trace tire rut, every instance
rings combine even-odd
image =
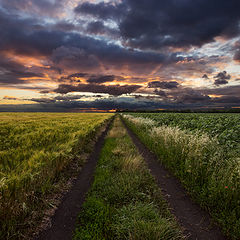
[[[64,196],[62,201],[51,220],[51,227],[41,232],[35,240],[68,240],[72,239],[72,236],[75,229],[75,225],[77,217],[85,200],[86,193],[90,188],[93,181],[95,168],[102,148],[104,144],[104,139],[107,134],[111,124],[113,120],[113,117],[107,125],[105,130],[100,136],[94,146],[93,150],[88,159],[86,163],[84,164],[82,169],[69,192]]]

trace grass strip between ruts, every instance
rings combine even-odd
[[[74,240],[81,239],[130,239],[134,240],[149,239],[162,239],[167,240],[184,239],[181,231],[176,221],[169,211],[166,203],[163,199],[160,191],[146,166],[144,161],[137,151],[126,132],[119,118],[116,118],[112,128],[107,137],[96,169],[94,182],[88,194],[87,198],[79,215]]]

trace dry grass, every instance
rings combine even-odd
[[[117,117],[114,122],[111,130],[109,131],[108,136],[110,138],[120,138],[126,135],[126,130],[127,129],[123,128],[120,118],[119,120],[119,117]]]
[[[144,165],[142,157],[138,154],[136,154],[136,149],[131,149],[134,151],[129,151],[129,145],[124,142],[120,142],[117,147],[113,150],[113,154],[120,156],[122,156],[121,160],[121,164],[124,171],[133,171],[142,169]],[[113,126],[108,135],[109,138],[121,138],[127,135],[127,132],[121,121],[119,117],[117,117],[114,122]]]
[[[143,160],[141,156],[140,155],[136,155],[128,154],[124,157],[122,164],[122,166],[123,170],[128,171],[134,171],[143,169]]]
[[[148,127],[152,127],[157,123],[153,120],[148,118],[136,117],[129,115],[124,115],[124,118],[128,120],[137,125],[143,125]]]

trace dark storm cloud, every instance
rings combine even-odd
[[[57,96],[53,98],[46,98],[48,97],[38,98],[25,99],[23,100],[33,101],[39,103],[54,103],[59,101],[62,102],[62,101],[65,102],[73,101],[78,100],[82,98],[87,98],[91,97],[92,98],[97,96],[76,95],[64,95],[66,96],[61,95],[59,96]],[[3,99],[8,99],[6,98],[5,98]]]
[[[87,27],[87,31],[90,33],[95,34],[104,34],[105,30],[105,27],[103,22],[101,21],[93,21],[95,22],[90,22]]]
[[[113,75],[107,75],[103,76],[94,76],[90,77],[87,81],[89,83],[94,83],[99,84],[103,83],[110,82],[114,81],[116,77]]]
[[[239,26],[240,14],[239,16],[240,2],[237,0],[215,0],[211,1],[205,0],[198,0],[194,1],[188,0],[181,0],[177,1],[173,0],[151,0],[147,1],[131,0],[123,0],[118,5],[114,4],[101,2],[96,4],[92,3],[81,3],[74,11],[84,14],[90,14],[97,18],[105,20],[109,19],[116,20],[119,24],[121,35],[125,40],[125,44],[134,47],[142,49],[159,49],[165,46],[176,47],[180,47],[201,46],[206,43],[214,41],[215,36],[222,36],[226,38],[230,38],[239,34]]]
[[[214,98],[213,101],[214,103],[218,103],[231,104],[240,104],[240,97],[234,96],[222,96],[224,97]]]
[[[98,18],[105,20],[110,19],[116,20],[121,18],[123,16],[123,12],[126,11],[126,7],[124,10],[125,5],[121,4],[117,5],[116,4],[100,2],[101,3],[93,4],[88,2],[84,2],[84,3],[78,5],[75,9],[75,13],[81,14],[85,14],[97,17]]]
[[[232,79],[230,78],[232,77],[228,74],[227,73],[226,71],[222,71],[224,72],[219,72],[215,77],[214,75],[215,80],[214,84],[217,85],[221,85],[228,84],[228,80]]]
[[[30,99],[26,99],[24,100],[32,101],[38,103],[55,103],[56,101],[56,100],[48,98],[32,98]]]
[[[1,9],[0,12],[0,51],[10,51],[18,55],[39,56],[46,56],[50,62],[51,68],[61,72],[66,69],[69,70],[78,71],[99,72],[100,65],[104,64],[106,67],[119,70],[119,66],[129,65],[130,71],[137,72],[141,72],[152,71],[153,68],[160,64],[171,64],[188,58],[169,53],[165,54],[150,52],[136,51],[132,51],[117,44],[111,43],[91,37],[85,36],[82,34],[74,32],[66,32],[58,30],[50,29],[46,26],[40,24],[39,21],[31,18],[23,18],[16,15],[4,13]]]
[[[48,106],[53,106],[69,108],[78,108],[98,107],[102,109],[121,108],[157,108],[173,106],[187,106],[219,105],[235,105],[239,103],[239,86],[225,86],[231,78],[226,72],[219,72],[214,78],[216,87],[212,89],[193,89],[187,88],[177,82],[181,82],[191,74],[198,78],[204,73],[203,78],[207,80],[216,70],[217,64],[226,63],[226,58],[219,53],[235,52],[234,60],[240,61],[240,45],[238,41],[233,48],[229,48],[233,43],[229,41],[229,46],[210,57],[204,56],[204,51],[189,50],[191,46],[199,47],[206,43],[216,41],[216,46],[220,45],[215,37],[231,38],[239,35],[240,5],[239,0],[194,0],[148,0],[126,0],[110,2],[91,3],[86,1],[78,5],[73,16],[69,15],[70,4],[63,9],[65,0],[0,0],[0,84],[14,87],[18,84],[18,89],[24,89],[41,90],[45,98],[33,98],[32,101]],[[20,55],[38,58],[49,67],[44,76],[37,67],[28,68],[11,59]],[[57,77],[60,85],[54,90],[32,85],[24,87],[23,83],[30,82],[21,78],[43,77],[48,75],[56,83]],[[118,96],[118,98],[103,99],[91,102],[80,101],[84,95],[69,96],[64,94],[72,92],[88,92]],[[139,94],[152,92],[156,96],[148,96],[136,99],[132,98],[122,98],[121,95],[135,93]],[[103,85],[115,81],[125,81],[128,85]],[[48,93],[58,93],[63,95],[47,99]],[[137,83],[145,83],[151,79],[145,89]],[[129,79],[124,79],[117,75],[130,75]],[[208,95],[222,95],[217,98],[212,98]],[[159,77],[160,81],[153,81],[155,77]],[[56,18],[59,13],[62,13],[61,18]],[[64,17],[64,13],[71,18]],[[7,54],[13,58],[6,58]]]
[[[155,102],[151,100],[145,99],[140,100],[133,98],[102,98],[104,99],[99,99],[92,101],[72,101],[52,102],[48,102],[48,100],[34,99],[40,104],[29,105],[31,104],[25,105],[18,105],[17,111],[51,111],[57,112],[61,111],[65,112],[72,111],[76,111],[86,109],[90,109],[92,108],[100,110],[123,109],[152,109],[165,107],[169,107],[169,105],[161,102]],[[0,105],[0,111],[9,111],[9,108],[12,112],[17,110],[14,105]]]
[[[165,98],[167,98],[167,96],[166,92],[165,92],[161,90],[155,89],[154,92],[155,94]]]
[[[99,99],[92,101],[67,101],[48,104],[45,105],[51,106],[56,108],[60,108],[72,110],[79,108],[86,109],[92,108],[101,110],[122,109],[153,109],[165,107],[168,108],[170,104],[159,101],[154,101],[151,99],[144,98],[140,99],[133,98],[119,97],[110,97],[112,98],[107,98]],[[1,106],[0,109],[1,111]]]
[[[215,36],[231,37],[236,36],[239,32],[239,27],[238,27],[240,16],[237,9],[240,9],[240,2],[236,0],[231,0],[227,1],[223,0],[215,0],[211,1],[205,0],[199,0],[195,1],[187,0],[182,0],[178,1],[172,0],[165,0],[161,1],[155,0],[146,1],[130,0],[126,0],[126,2],[131,9],[121,23],[120,28],[122,35],[126,40],[128,45],[144,49],[150,48],[153,49],[158,49],[165,46],[182,47],[188,47],[192,45],[197,46],[201,46],[206,43],[214,41]]]
[[[208,75],[206,74],[205,73],[202,77],[202,78],[207,79],[209,79]]]
[[[99,98],[97,99],[104,97],[101,95],[62,95],[54,97],[54,100],[59,101],[69,101],[78,100],[84,98]]]
[[[84,95],[68,95],[70,96],[66,95],[64,96],[62,95],[60,96],[58,96],[54,98],[54,100],[61,101],[70,101],[80,99],[86,96]]]
[[[80,82],[82,81],[78,79],[80,78],[84,78],[89,83],[100,84],[108,82],[112,82],[115,80],[117,81],[124,80],[122,77],[113,75],[99,75],[84,73],[75,73],[70,75],[69,75],[65,77],[62,77],[57,81],[62,82],[69,82],[71,83],[76,82]]]
[[[59,79],[57,80],[60,82],[72,82],[70,83],[76,82],[80,82],[82,81],[78,79],[80,78],[84,78],[89,75],[86,73],[74,73],[72,74],[71,74],[67,76],[63,76]]]
[[[155,88],[153,92],[156,96],[150,96],[136,95],[140,97],[135,97],[135,95],[131,95],[137,99],[142,99],[151,100],[154,106],[155,102],[161,100],[165,104],[169,106],[183,106],[185,105],[189,107],[212,106],[227,106],[231,105],[236,106],[238,103],[240,86],[235,86],[210,89],[197,89],[187,88],[180,85],[176,88],[169,88],[166,92],[158,89],[159,87]],[[96,84],[90,84],[68,85],[63,84],[58,87],[59,88],[54,90],[54,92],[62,94],[73,92],[84,92],[105,93],[116,96],[120,97],[120,95],[124,94],[137,92],[142,93],[141,86],[135,85],[128,85],[122,86],[118,85],[108,86]],[[65,96],[54,98],[56,100],[69,101],[73,100],[76,98],[71,96],[64,99]],[[218,97],[213,98],[208,95],[221,95]]]
[[[240,41],[237,41],[234,46],[234,49],[233,49],[235,53],[234,54],[234,60],[238,62],[240,62]]]
[[[155,66],[162,63],[171,63],[179,61],[183,59],[183,57],[179,57],[173,54],[167,55],[148,52],[134,51],[130,51],[117,45],[108,43],[90,38],[77,36],[76,39],[76,43],[60,47],[54,50],[51,59],[55,65],[61,68],[66,67],[70,69],[92,70],[99,71],[100,62],[105,64],[109,67],[117,69],[124,64],[128,64],[136,70],[138,69],[142,70],[151,69]],[[70,46],[73,45],[74,47]]]
[[[0,84],[17,84],[27,82],[27,80],[22,80],[22,78],[41,77],[45,76],[44,75],[40,73],[35,73],[30,71],[24,66],[19,63],[16,62],[3,56],[2,56],[0,60]]]
[[[187,104],[190,103],[210,103],[211,99],[208,95],[203,94],[192,89],[187,89],[187,90],[182,93],[181,93],[177,96],[175,96],[175,101],[178,103],[183,103]]]
[[[236,61],[240,61],[240,50],[238,50],[235,52],[234,59]]]
[[[210,95],[215,95],[232,96],[239,96],[240,90],[240,85],[235,85],[237,86],[228,86],[222,87],[211,89],[202,89],[198,90],[205,94]]]
[[[32,18],[23,18],[17,15],[10,14],[4,13],[0,8],[0,36],[1,34],[0,43],[0,51],[12,51],[18,54],[34,56],[32,55],[49,55],[53,52],[51,51],[59,46],[61,46],[64,42],[64,36],[62,32],[44,30],[44,26],[39,27],[40,23],[36,19]]]
[[[196,106],[219,106],[223,107],[238,106],[239,104],[239,99],[240,85],[236,85],[238,86],[227,86],[209,89],[205,88],[199,89],[201,88],[195,89],[191,88],[183,87],[182,86],[176,89],[173,89],[167,92],[165,92],[165,98],[162,98],[171,105],[172,103],[179,104],[187,105]],[[214,95],[215,97],[211,96],[211,97],[208,95]]]
[[[148,88],[158,88],[169,89],[178,88],[179,84],[178,82],[174,81],[167,82],[165,81],[153,81],[148,83]]]
[[[130,97],[113,97],[107,98],[97,99],[93,101],[83,101],[79,100],[75,101],[75,99],[70,100],[68,99],[60,101],[54,101],[54,99],[28,99],[30,100],[34,100],[40,104],[34,105],[21,105],[16,109],[14,105],[0,105],[0,111],[20,111],[62,111],[66,112],[71,111],[76,111],[93,108],[101,110],[122,109],[136,110],[139,109],[149,109],[147,110],[163,108],[167,109],[172,108],[190,108],[213,107],[221,107],[240,106],[240,101],[239,97],[225,97],[217,98],[201,97],[205,100],[200,102],[200,97],[195,93],[187,96],[188,103],[182,102],[184,99],[179,99],[179,101],[171,102],[164,100],[160,100],[155,97],[151,96],[146,97],[142,96],[129,98]]]
[[[81,78],[87,76],[87,73],[75,73],[70,75],[66,78],[75,78],[76,77],[77,78]]]
[[[67,32],[75,30],[77,30],[81,29],[72,23],[67,21],[61,21],[57,22],[56,24],[54,24],[52,28],[55,30],[63,31]]]
[[[78,79],[80,78],[84,78],[85,79],[87,83],[99,84],[116,81],[125,81],[125,79],[123,77],[114,75],[102,75],[98,74],[80,73],[75,73],[70,75],[61,77],[58,81],[68,83],[66,82],[73,83],[80,82],[82,81]]]
[[[105,24],[101,21],[94,21],[87,24],[85,31],[90,34],[101,35],[105,35],[113,37],[117,37],[119,36],[119,32],[115,29],[114,28],[110,28],[104,25]]]
[[[117,96],[124,94],[128,94],[134,92],[142,86],[136,85],[121,85],[123,86],[117,85],[108,85],[110,86],[95,84],[82,84],[74,85],[60,84],[57,89],[54,90],[54,92],[64,94],[72,92],[85,92],[100,93],[104,93]]]
[[[168,93],[166,100],[169,102],[181,103],[186,105],[191,104],[198,104],[204,106],[221,106],[223,107],[238,106],[240,102],[239,101],[240,97],[239,96],[240,89],[240,85],[236,86],[228,86],[216,88],[208,89],[200,89],[182,88],[174,90],[173,91]],[[217,97],[211,97],[208,95],[214,95]]]
[[[211,104],[211,97],[207,96],[209,95],[201,91],[190,88],[180,86],[177,88],[168,89],[168,91],[164,91],[157,89],[154,90],[154,94],[158,95],[159,96],[166,102],[170,104]]]
[[[172,108],[174,107],[179,108],[179,107],[186,108],[190,107],[190,108],[206,106],[210,106],[214,107],[223,106],[229,107],[230,106],[238,106],[240,103],[240,97],[227,97],[213,98],[190,89],[188,89],[183,95],[173,101],[170,101],[160,96],[163,100],[157,98],[153,96],[145,96],[135,95],[138,97],[130,98],[123,97],[113,98],[104,98],[100,100],[96,100],[92,102],[93,106],[100,109],[104,108],[107,109],[143,109]]]

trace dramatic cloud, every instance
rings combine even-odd
[[[119,37],[119,31],[115,30],[117,29],[106,27],[102,21],[92,21],[94,22],[90,22],[87,26],[86,29],[85,29],[87,33],[92,34],[100,35],[104,35],[112,37]]]
[[[79,5],[75,10],[78,13],[91,15],[94,17],[105,20],[110,19],[115,20],[119,25],[122,37],[126,40],[126,45],[142,49],[159,49],[165,46],[174,47],[181,47],[200,46],[206,43],[214,41],[214,37],[221,36],[228,38],[236,36],[239,32],[239,22],[240,18],[239,14],[240,2],[235,0],[215,0],[210,2],[207,0],[196,1],[184,0],[177,1],[173,0],[151,0],[147,1],[131,0],[125,0],[117,4],[100,2],[96,4],[86,2]]]
[[[176,97],[176,101],[179,103],[201,103],[208,102],[212,99],[207,95],[205,95],[199,92],[192,90],[194,89],[190,89],[186,91],[185,91],[180,95]]]
[[[39,103],[52,103],[56,102],[56,100],[47,98],[33,98],[31,99],[27,99],[27,100]]]
[[[238,62],[240,62],[240,41],[237,41],[235,44],[234,49],[235,53],[234,56],[234,60]]]
[[[114,81],[115,77],[116,76],[111,75],[107,75],[105,76],[94,76],[90,77],[87,81],[89,83],[94,83],[99,84],[103,83],[110,82]]]
[[[80,82],[82,81],[78,79],[81,78],[83,78],[87,76],[89,74],[85,73],[76,73],[69,75],[65,77],[61,77],[59,80],[59,82],[65,81],[74,82]]]
[[[102,93],[106,93],[106,94],[118,96],[124,94],[129,94],[133,92],[134,92],[142,86],[136,85],[112,85],[106,86],[108,85],[90,84],[82,84],[74,85],[60,84],[58,88],[54,90],[54,92],[64,94],[72,92],[83,92]]]
[[[217,85],[219,85],[228,84],[228,80],[232,79],[231,78],[231,76],[226,73],[228,72],[224,71],[219,73],[215,76],[214,75],[215,80],[214,84]]]
[[[239,100],[239,84],[235,79],[239,79],[240,47],[240,0],[194,0],[151,0],[147,1],[139,0],[81,0],[0,0],[0,87],[0,98],[3,103],[25,101],[30,101],[49,109],[59,109],[64,110],[92,108],[105,110],[120,108],[139,109],[199,107],[240,107]]]
[[[240,85],[235,85],[237,86],[227,86],[211,89],[206,89],[208,88],[202,89],[200,89],[201,92],[208,95],[213,95],[230,96],[239,96],[240,89]]]
[[[62,77],[57,81],[61,82],[78,83],[82,81],[79,79],[85,79],[86,82],[89,83],[99,84],[116,81],[124,81],[124,78],[120,77],[122,76],[108,75],[91,74],[85,73],[75,73],[70,75]]]
[[[88,2],[83,2],[85,3],[80,4],[75,8],[75,12],[81,14],[85,14],[89,15],[94,16],[97,18],[99,18],[105,20],[109,19],[116,20],[121,19],[123,15],[123,12],[126,11],[125,5],[123,4],[122,3],[117,5],[110,2],[109,3],[101,2],[97,4],[93,4]]]
[[[43,77],[43,74],[39,73],[35,73],[30,71],[24,66],[12,60],[2,56],[2,57],[0,60],[0,85],[3,84],[18,84],[26,82],[27,81],[22,79],[24,78],[39,77]]]
[[[85,36],[81,34],[73,32],[68,32],[53,30],[50,31],[36,20],[28,18],[23,19],[15,15],[6,14],[0,11],[0,32],[1,36],[0,43],[0,51],[10,51],[20,55],[29,56],[43,56],[48,57],[52,69],[79,71],[79,70],[93,72],[98,72],[103,64],[116,70],[121,66],[132,65],[135,71],[149,71],[150,66],[152,69],[159,64],[175,62],[181,61],[183,58],[172,54],[168,55],[150,52],[130,51],[116,44],[107,42],[90,37]]]
[[[222,97],[221,97],[213,99],[213,102],[222,104],[222,103],[226,104],[225,103],[236,105],[234,104],[240,104],[240,97],[232,96],[224,96]]]
[[[165,92],[161,90],[155,89],[154,92],[155,94],[160,96],[164,98],[167,98],[167,96],[166,92]]]
[[[148,84],[148,88],[157,88],[170,89],[177,88],[179,85],[179,83],[175,81],[168,82],[162,81],[163,82],[159,81],[152,81],[154,82],[149,82]]]
[[[100,98],[103,96],[99,95],[89,95],[91,96],[83,95],[62,95],[54,97],[54,100],[59,101],[69,101],[78,100],[84,98]]]
[[[239,61],[240,61],[240,50],[237,50],[234,56],[234,60]]]

